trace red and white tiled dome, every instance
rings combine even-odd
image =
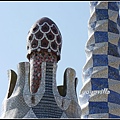
[[[46,17],[44,17],[42,18],[35,23],[31,28],[28,33],[27,40],[27,48],[28,52],[27,56],[28,60],[30,58],[30,54],[35,51],[36,51],[40,52],[41,50],[47,52],[45,51],[50,52],[51,52],[57,56],[57,61],[61,60],[60,59],[60,57],[62,42],[62,37],[60,32],[56,24],[50,19]]]

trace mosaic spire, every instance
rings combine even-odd
[[[101,2],[90,2],[90,17],[88,25],[89,38],[86,44],[85,50],[86,52],[87,58],[85,66],[83,68],[83,86],[81,90],[80,91],[80,97],[79,97],[81,109],[82,109],[82,118],[120,118],[120,76],[119,72],[120,68],[120,52],[119,48],[120,42],[120,28],[119,7],[119,3],[117,2],[103,2],[99,1]]]
[[[27,57],[29,61],[30,62],[22,62],[18,64],[18,74],[12,70],[9,70],[8,73],[9,82],[8,89],[6,96],[3,102],[3,109],[2,118],[80,118],[81,116],[81,109],[78,103],[77,95],[76,90],[78,79],[77,79],[75,70],[71,68],[67,68],[65,71],[64,76],[64,80],[63,85],[56,86],[56,77],[57,63],[60,59],[61,48],[62,44],[62,37],[60,32],[56,24],[50,19],[46,17],[44,17],[35,22],[35,23],[31,28],[28,33],[27,40]]]
[[[28,52],[27,57],[29,59],[30,63],[30,91],[33,93],[37,92],[38,89],[40,85],[41,75],[41,66],[42,62],[53,62],[57,63],[60,59],[61,48],[62,44],[62,37],[60,32],[56,24],[50,19],[46,17],[39,19],[34,25],[33,25],[28,33],[27,42],[27,48]]]

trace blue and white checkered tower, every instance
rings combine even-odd
[[[98,1],[100,2],[90,2],[90,18],[88,24],[88,31],[89,36],[85,49],[87,57],[86,63],[84,67],[83,68],[83,75],[82,73],[83,81],[83,86],[80,91],[80,97],[79,95],[80,105],[82,110],[82,114],[81,118],[120,118],[120,72],[119,74],[120,68],[120,48],[119,50],[120,42],[120,28],[119,7],[119,2],[104,2]]]

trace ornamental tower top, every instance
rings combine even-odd
[[[31,28],[28,33],[27,40],[27,49],[28,51],[27,58],[30,59],[30,54],[35,51],[41,52],[42,51],[47,52],[51,52],[51,53],[56,55],[57,57],[57,61],[61,60],[60,59],[60,56],[62,43],[62,39],[61,34],[56,24],[50,19],[46,17],[42,17],[44,18],[39,19]]]

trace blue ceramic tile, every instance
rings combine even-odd
[[[108,42],[108,32],[99,31],[95,31],[97,32],[94,32],[95,43]]]
[[[109,113],[109,118],[120,118],[120,116],[114,115]]]
[[[118,44],[118,53],[120,57],[120,39],[119,37]]]
[[[120,94],[111,90],[110,91],[109,89],[110,93],[108,96],[108,102],[115,103],[116,104],[120,104]],[[118,87],[118,89],[119,89],[119,88]]]
[[[118,69],[108,66],[108,77],[109,79],[120,80],[119,71]]]
[[[108,20],[108,32],[110,32],[114,33],[119,34],[119,29],[118,31],[117,24],[116,23],[110,20]]]
[[[105,88],[108,88],[108,79],[106,78],[91,78],[91,82],[92,90],[101,90]]]
[[[104,113],[108,113],[109,112],[108,103],[106,102],[89,102],[89,113],[92,114]]]
[[[120,27],[120,18],[118,16],[117,21],[117,23]]]
[[[116,11],[120,11],[119,10],[117,3],[118,2],[108,2],[108,9]]]
[[[118,52],[118,47],[116,45],[112,44],[109,42],[108,43],[108,55],[110,55],[118,57],[120,56]]]
[[[107,66],[108,64],[108,56],[106,55],[93,55],[93,67],[98,66]]]
[[[108,19],[108,9],[96,9],[95,13],[96,11],[96,20],[98,21],[99,20],[103,20]]]
[[[92,29],[93,28],[94,31],[96,26],[97,21],[94,21],[96,22],[92,22],[90,25]]]

